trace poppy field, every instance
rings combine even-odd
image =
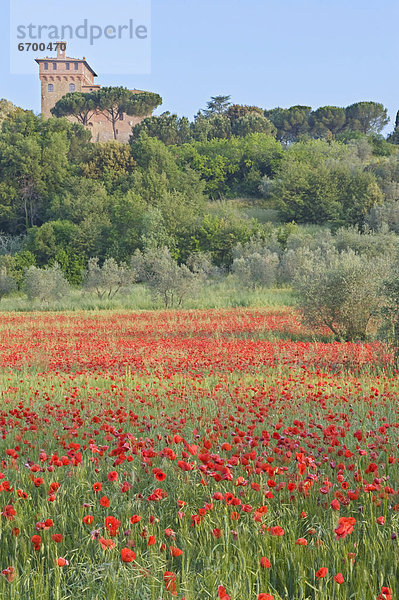
[[[381,343],[343,344],[332,341],[326,332],[309,332],[292,310],[220,310],[125,313],[3,313],[0,328],[1,403],[0,408],[0,599],[45,600],[393,600],[399,597],[399,387],[390,349]]]

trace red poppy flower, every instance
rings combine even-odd
[[[171,546],[170,549],[171,553],[173,557],[177,557],[183,554],[183,551],[177,547]]]
[[[58,566],[62,567],[70,565],[69,564],[69,563],[65,558],[61,557],[59,557],[56,562],[57,562]]]
[[[155,478],[159,481],[164,481],[166,478],[166,474],[163,472],[159,470],[155,473]]]
[[[298,538],[295,543],[297,544],[295,545],[299,545],[306,546],[308,544],[307,540],[304,538]]]
[[[320,579],[325,577],[326,576],[328,572],[328,568],[324,567],[321,567],[316,573],[316,578]]]
[[[105,539],[104,537],[100,537],[99,540],[101,547],[105,550],[112,549],[115,547],[115,543],[113,540],[109,539]]]
[[[383,587],[382,587],[380,595],[377,598],[377,600],[392,600],[393,597],[391,588],[385,586]]]
[[[276,536],[283,536],[285,532],[283,528],[279,526],[273,526],[275,527],[271,527],[270,530],[271,535]]]
[[[264,568],[271,568],[271,564],[269,560],[265,557],[261,557],[260,562],[261,567]]]
[[[148,500],[156,502],[160,501],[162,499],[167,497],[167,492],[164,490],[160,488],[158,488],[153,491],[153,492],[148,498]]]
[[[353,532],[353,528],[355,523],[356,523],[356,519],[352,517],[343,517],[338,520],[340,521],[339,522],[338,527],[334,530],[336,534],[337,539],[344,539],[345,537]]]
[[[84,524],[91,525],[94,519],[95,518],[91,515],[85,515],[82,520]]]
[[[95,492],[98,492],[102,490],[102,484],[101,482],[98,482],[94,483],[92,487]]]
[[[112,536],[116,536],[118,533],[119,526],[121,525],[121,521],[112,516],[107,516],[104,521],[106,529],[107,529],[109,534]]]
[[[38,535],[33,535],[31,539],[31,543],[32,542],[34,546],[34,550],[38,550],[40,549],[41,541],[41,537]]]
[[[176,534],[171,528],[166,528],[164,531],[165,535],[168,537],[170,537],[175,538]]]
[[[274,597],[270,594],[266,593],[262,593],[258,595],[257,600],[274,600]]]
[[[110,501],[107,496],[102,496],[99,502],[101,506],[108,508],[110,505]]]
[[[63,539],[63,535],[61,534],[53,534],[52,536],[52,540],[57,543],[63,542],[62,541]]]
[[[167,591],[169,591],[173,596],[177,596],[176,581],[176,574],[172,572],[166,571],[164,573],[164,580],[166,587]]]
[[[213,536],[217,539],[221,537],[222,533],[220,529],[216,528],[212,530],[212,532]]]
[[[14,567],[10,566],[8,567],[2,571],[2,575],[6,578],[8,582],[12,582],[17,576],[17,573]]]
[[[2,517],[3,515],[6,519],[13,520],[16,514],[16,511],[12,505],[7,505],[3,508]]]
[[[134,551],[133,551],[129,548],[126,547],[121,549],[121,558],[123,562],[128,562],[126,563],[132,562],[136,559],[136,555]]]
[[[132,524],[136,524],[136,523],[140,522],[141,518],[141,516],[137,515],[133,515],[130,519],[130,523]]]
[[[116,471],[112,471],[108,473],[107,476],[108,481],[113,482],[118,481],[118,473]]]
[[[343,573],[338,573],[338,574],[334,576],[334,580],[339,584],[345,583],[344,582],[344,578],[342,574]]]
[[[218,588],[218,600],[231,600],[231,598],[227,593],[225,588],[221,585],[219,585]]]

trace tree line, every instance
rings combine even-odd
[[[357,102],[347,107],[329,106],[320,107],[314,110],[309,106],[298,105],[287,108],[262,109],[256,106],[232,104],[229,96],[215,96],[209,101],[205,110],[199,110],[192,123],[185,117],[179,118],[174,114],[167,112],[158,117],[148,117],[134,128],[133,136],[138,137],[141,131],[162,140],[166,144],[182,144],[192,141],[203,141],[216,138],[223,139],[259,132],[274,136],[285,145],[307,137],[312,138],[344,139],[350,134],[380,134],[389,122],[387,110],[381,103],[370,101]],[[77,92],[67,94],[57,102],[51,112],[55,117],[74,116],[82,125],[87,125],[94,113],[100,110],[112,124],[116,140],[115,128],[117,121],[123,113],[140,116],[147,115],[163,102],[158,94],[146,92],[135,93],[122,87],[108,87],[85,94]],[[397,123],[391,141],[397,138]]]
[[[229,198],[244,197],[283,222],[310,223],[327,226],[334,231],[343,226],[369,226],[377,231],[386,228],[399,232],[399,163],[396,145],[378,133],[386,121],[386,109],[377,103],[360,103],[344,109],[346,121],[341,120],[341,138],[325,111],[304,111],[297,108],[276,110],[268,117],[261,108],[231,104],[229,97],[214,97],[193,121],[167,114],[145,119],[133,129],[129,145],[115,142],[91,144],[89,131],[80,121],[72,122],[62,117],[47,120],[0,100],[0,254],[11,257],[19,274],[31,266],[40,268],[57,263],[71,284],[80,284],[89,260],[98,257],[100,265],[112,257],[118,264],[129,261],[134,252],[166,247],[180,266],[194,254],[208,252],[215,266],[232,269],[236,244],[245,244],[255,237],[266,238],[269,225],[235,209]],[[161,101],[159,97],[128,93],[121,87],[111,92],[104,88],[103,94],[116,117],[120,110],[142,113]],[[63,97],[55,110],[61,110],[62,103],[80,103],[83,99],[74,93]],[[311,136],[309,126],[318,122],[317,135]],[[332,135],[322,135],[321,121]],[[89,103],[94,101],[90,94],[84,95]],[[344,133],[345,123],[352,123]]]
[[[345,140],[349,137],[374,134],[379,135],[389,122],[387,110],[381,103],[371,101],[355,103],[347,107],[327,106],[320,107],[314,110],[309,106],[298,105],[287,108],[262,109],[256,106],[234,104],[230,102],[230,96],[215,96],[209,101],[206,109],[199,111],[192,122],[185,117],[179,118],[175,114],[165,113],[159,117],[148,117],[134,128],[133,135],[137,136],[143,130],[169,144],[180,144],[195,140],[202,141],[217,138],[225,139],[235,135],[241,136],[256,132],[274,136],[285,145],[306,138],[320,138]],[[396,137],[396,133],[388,138],[394,143]]]

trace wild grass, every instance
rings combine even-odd
[[[84,311],[107,310],[160,310],[164,309],[162,302],[153,298],[148,290],[142,285],[134,285],[128,293],[116,295],[112,300],[105,298],[99,299],[97,295],[74,289],[64,298],[47,302],[42,302],[38,300],[30,300],[23,294],[3,298],[0,303],[0,311],[5,312],[55,311]],[[201,287],[195,297],[189,297],[185,298],[180,308],[192,309],[231,308],[242,307],[246,308],[267,307],[287,307],[295,305],[295,297],[290,288],[259,288],[255,289],[239,288],[228,279]]]

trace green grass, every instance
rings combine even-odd
[[[85,293],[75,289],[65,298],[48,302],[42,302],[38,300],[30,301],[25,295],[21,295],[3,298],[0,304],[0,311],[5,312],[53,311],[112,310],[160,310],[165,308],[160,300],[154,300],[148,290],[143,285],[135,285],[129,294],[120,294],[111,300],[105,299],[100,300],[96,295]],[[271,289],[259,288],[252,290],[245,288],[239,288],[232,284],[231,280],[228,278],[223,281],[202,287],[196,297],[185,299],[181,308],[196,309],[227,308],[243,307],[248,308],[292,306],[296,303],[293,292],[287,288],[275,288]]]

